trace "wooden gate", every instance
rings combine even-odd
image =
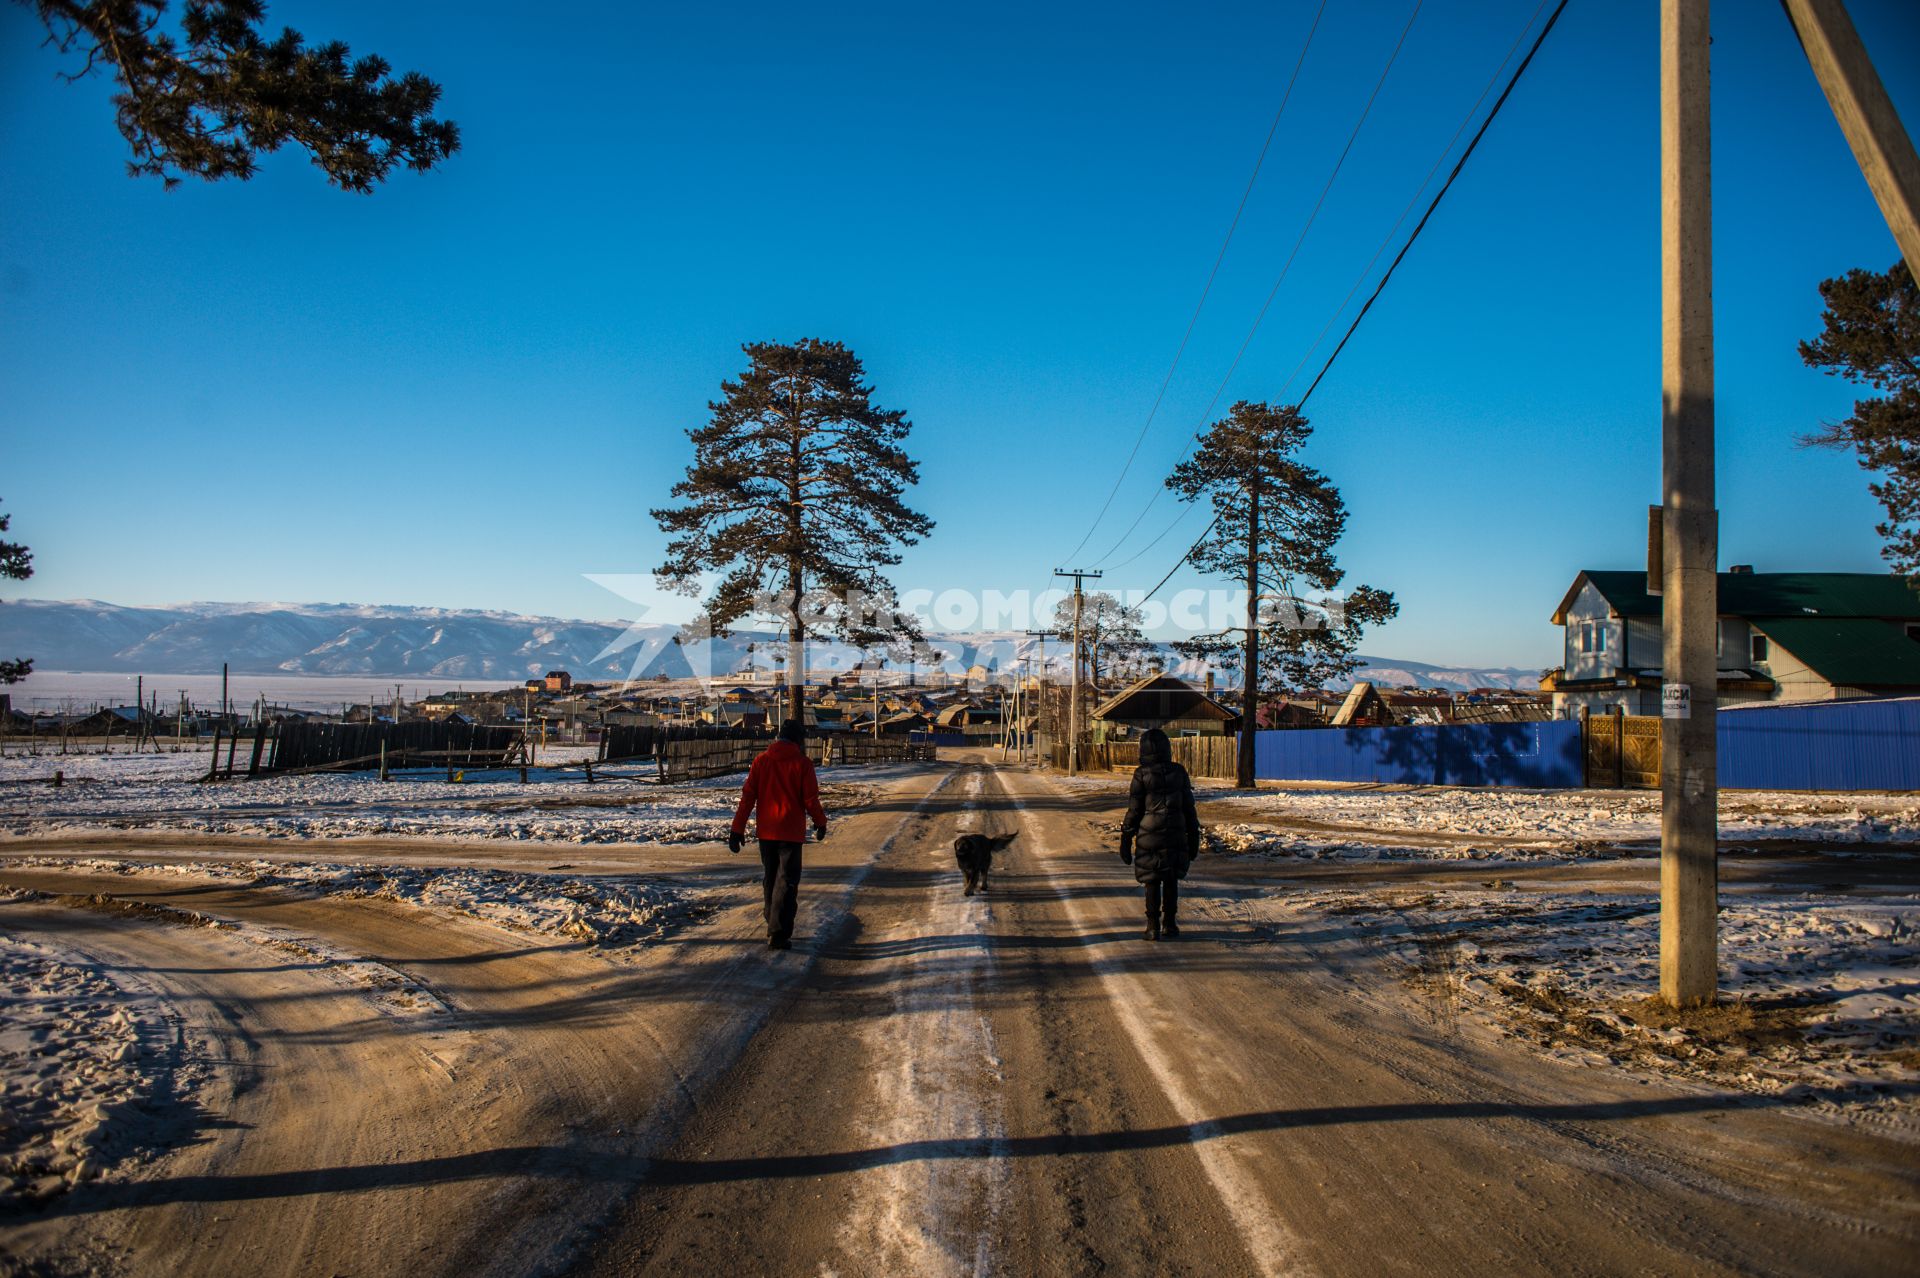
[[[1655,789],[1660,787],[1661,744],[1661,719],[1656,716],[1631,716],[1617,712],[1589,717],[1585,722],[1586,786],[1596,788],[1628,788]]]

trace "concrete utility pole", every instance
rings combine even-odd
[[[1911,272],[1920,278],[1920,160],[1847,13],[1842,0],[1783,0],[1783,5],[1841,129]]]
[[[1071,776],[1077,774],[1079,755],[1081,657],[1081,621],[1083,601],[1083,579],[1087,577],[1099,578],[1103,575],[1098,571],[1076,570],[1056,570],[1055,576],[1072,577],[1074,581],[1073,609],[1071,702],[1069,709],[1068,771]]]
[[[1661,153],[1663,418],[1663,687],[1661,897],[1661,995],[1673,1007],[1711,1004],[1717,992],[1717,518],[1715,507],[1708,0],[1661,0]]]

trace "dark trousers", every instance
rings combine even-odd
[[[802,842],[759,840],[759,848],[764,870],[765,916],[770,939],[786,940],[791,938],[797,910],[798,889],[802,873]]]
[[[1168,878],[1147,880],[1144,885],[1146,917],[1149,923],[1175,924],[1178,899],[1178,879]]]

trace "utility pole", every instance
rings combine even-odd
[[[1663,686],[1661,893],[1661,995],[1674,1008],[1710,1004],[1717,992],[1717,521],[1715,497],[1708,0],[1661,0],[1661,144],[1663,435],[1662,489]]]
[[[1079,756],[1081,661],[1081,623],[1083,603],[1083,579],[1088,577],[1101,578],[1102,572],[1085,570],[1055,570],[1056,577],[1072,577],[1074,581],[1073,609],[1071,699],[1069,711],[1068,775],[1077,775]]]
[[[1036,719],[1036,727],[1043,730],[1051,727],[1049,700],[1047,694],[1047,668],[1045,656],[1045,644],[1052,632],[1045,630],[1027,629],[1024,634],[1039,640],[1038,655],[1039,677],[1039,713]]]
[[[1850,19],[1841,0],[1784,0],[1783,5],[1840,127],[1911,272],[1920,277],[1920,160]]]
[[[1259,680],[1259,631],[1258,627],[1261,475],[1256,465],[1248,480],[1249,515],[1246,581],[1247,596],[1242,664],[1243,692],[1242,704],[1243,708],[1236,754],[1236,788],[1251,789],[1255,788],[1257,709],[1257,691]]]

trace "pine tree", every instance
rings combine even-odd
[[[32,576],[32,552],[23,544],[0,540],[0,577],[12,580],[26,580]],[[9,685],[23,681],[31,672],[32,658],[22,658],[11,660],[0,660],[0,685]],[[0,514],[0,534],[5,532],[10,528],[11,515]]]
[[[841,343],[805,338],[795,344],[753,343],[743,347],[750,364],[737,381],[723,382],[708,424],[690,432],[696,457],[671,494],[686,504],[651,512],[672,539],[658,575],[664,585],[692,595],[705,571],[725,573],[704,605],[702,628],[718,634],[750,614],[771,612],[784,622],[789,640],[788,717],[800,717],[806,639],[818,635],[870,647],[919,636],[913,620],[894,608],[892,585],[882,570],[900,563],[900,547],[916,543],[931,531],[934,522],[903,504],[903,494],[918,481],[918,466],[902,448],[912,426],[903,411],[875,407],[861,361]]]
[[[1166,484],[1186,501],[1210,501],[1216,521],[1188,556],[1200,571],[1240,578],[1248,594],[1244,626],[1238,629],[1238,662],[1234,629],[1198,636],[1179,645],[1182,653],[1239,669],[1244,691],[1236,784],[1245,788],[1254,785],[1253,737],[1260,698],[1309,689],[1349,675],[1358,666],[1357,649],[1364,628],[1396,616],[1399,607],[1389,592],[1361,585],[1340,601],[1326,597],[1345,579],[1333,552],[1346,527],[1347,512],[1339,493],[1325,475],[1297,460],[1312,431],[1296,407],[1241,401],[1202,435],[1194,455],[1175,469]]]
[[[184,174],[211,180],[252,177],[258,156],[294,142],[343,190],[367,193],[397,165],[426,171],[459,149],[458,127],[432,116],[441,87],[415,71],[390,79],[388,62],[376,55],[354,59],[339,41],[309,47],[291,27],[269,41],[260,28],[265,12],[262,0],[186,0],[177,36],[161,27],[168,0],[18,0],[35,8],[58,52],[84,54],[84,63],[65,78],[79,80],[105,64],[122,90],[113,97],[118,127],[133,151],[129,174],[157,176],[171,189]]]
[[[1824,330],[1818,338],[1798,344],[1803,362],[1883,392],[1883,396],[1856,401],[1852,416],[1802,440],[1807,445],[1855,449],[1859,466],[1884,476],[1868,488],[1888,514],[1876,530],[1886,541],[1883,554],[1897,572],[1920,590],[1920,293],[1906,263],[1898,262],[1882,275],[1858,268],[1821,284]]]

